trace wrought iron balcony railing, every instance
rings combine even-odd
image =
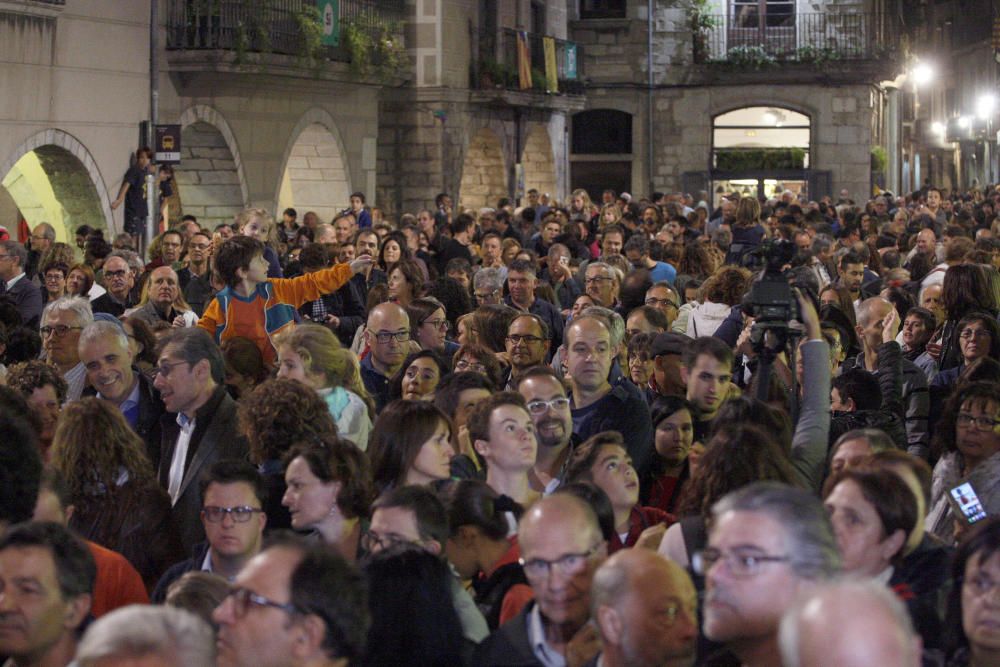
[[[779,63],[796,62],[819,64],[831,61],[880,59],[891,51],[895,43],[890,31],[886,29],[885,18],[881,14],[838,12],[765,14],[757,13],[755,4],[750,12],[709,16],[711,27],[704,28],[694,35],[694,62],[742,65],[759,69]]]
[[[271,53],[285,55],[303,55],[306,21],[315,21],[316,0],[168,0],[166,22],[167,48],[173,50],[228,50],[252,53]],[[400,31],[406,16],[405,0],[339,0],[339,23],[343,45],[343,32],[348,25],[361,26],[372,31],[389,30]],[[344,47],[327,47],[325,57],[334,60],[349,60],[349,54]]]
[[[470,73],[470,88],[482,90],[495,89],[518,90],[540,93],[577,95],[583,93],[582,74],[582,48],[576,43],[535,33],[529,33],[506,28],[494,33],[474,32]],[[551,40],[551,54],[549,67],[555,66],[556,85],[554,90],[547,73],[545,40]]]

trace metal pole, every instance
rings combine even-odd
[[[147,146],[154,149],[155,127],[158,121],[158,81],[159,77],[158,56],[158,10],[159,0],[150,0],[150,18],[149,37],[150,51],[149,56],[150,76],[150,114],[149,133],[147,137]],[[155,177],[146,176],[147,191],[147,211],[145,247],[149,244],[155,235],[156,225],[159,216],[158,195]],[[155,151],[152,163],[155,174]]]
[[[651,196],[655,190],[654,173],[654,162],[653,149],[654,145],[653,134],[653,113],[654,109],[653,96],[654,81],[653,64],[653,31],[654,25],[653,14],[656,0],[648,0],[647,14],[647,65],[648,75],[647,98],[647,125],[646,129],[647,137],[647,159],[648,187],[647,196]]]

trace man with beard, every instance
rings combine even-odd
[[[809,594],[819,584],[836,576],[840,570],[840,556],[829,518],[820,500],[807,491],[772,482],[758,482],[725,496],[713,506],[708,547],[693,556],[694,571],[707,579],[703,631],[710,640],[722,643],[745,667],[777,667],[782,664],[778,643],[778,627],[783,614],[799,596]]]
[[[591,595],[591,617],[601,637],[602,651],[595,664],[604,667],[689,667],[693,664],[698,631],[697,594],[688,573],[676,564],[646,549],[625,549],[612,556],[598,569],[594,577]]]
[[[517,389],[524,399],[533,422],[538,446],[536,461],[533,470],[529,472],[529,481],[533,490],[548,493],[552,492],[561,484],[563,467],[575,443],[570,405],[564,385],[552,368],[548,366],[536,366],[525,373],[520,379]]]

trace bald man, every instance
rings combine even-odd
[[[914,632],[909,614],[894,593],[883,584],[872,580],[860,581],[845,580],[823,586],[791,608],[783,617],[780,625],[779,640],[784,667],[819,667],[830,665],[841,667],[868,667],[872,665],[890,665],[902,667],[918,667],[921,663],[921,640]]]
[[[186,303],[181,296],[178,275],[170,266],[158,266],[150,272],[146,287],[148,291],[146,304],[125,312],[126,316],[134,316],[143,320],[153,328],[160,322],[165,322],[175,327],[191,327],[197,322],[198,317],[191,309],[185,309]]]
[[[604,667],[690,667],[694,661],[698,633],[697,594],[690,577],[682,567],[652,551],[644,549],[628,549],[620,551],[606,561],[595,573],[591,593],[591,616],[598,629],[602,644],[600,663]]]
[[[907,451],[926,460],[929,452],[928,415],[929,411],[929,396],[926,376],[911,360],[901,357],[902,399],[905,412],[905,426],[907,441]],[[895,333],[884,341],[883,331],[886,319],[895,307],[882,297],[873,297],[862,301],[858,308],[856,331],[864,349],[856,358],[846,360],[842,366],[842,372],[854,368],[860,368],[878,375],[880,349],[884,354],[891,345],[894,353],[899,344],[893,342]]]
[[[520,520],[518,536],[525,575],[535,594],[535,600],[527,605],[519,615],[502,626],[479,645],[471,663],[485,667],[519,665],[561,666],[567,664],[567,656],[572,655],[575,663],[592,659],[599,649],[597,638],[589,624],[591,586],[595,572],[606,557],[606,548],[595,512],[580,499],[572,495],[558,492],[536,502]]]
[[[406,310],[397,304],[389,302],[377,305],[369,313],[364,336],[371,353],[361,361],[361,375],[366,388],[376,401],[376,410],[380,411],[388,403],[389,389],[389,379],[398,371],[410,349],[410,323]]]

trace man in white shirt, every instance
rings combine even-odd
[[[66,403],[80,399],[86,384],[86,370],[79,357],[78,343],[82,330],[94,320],[89,300],[84,297],[63,297],[46,305],[41,317],[40,331],[45,359],[56,368],[67,384]]]
[[[183,546],[189,551],[206,537],[200,519],[202,507],[201,493],[196,482],[204,471],[220,459],[244,459],[247,454],[247,445],[238,428],[235,401],[228,395],[224,383],[224,364],[220,350],[208,333],[198,328],[174,329],[166,340],[159,356],[154,386],[159,390],[167,412],[161,420],[161,454],[158,474],[160,482],[170,495]]]

